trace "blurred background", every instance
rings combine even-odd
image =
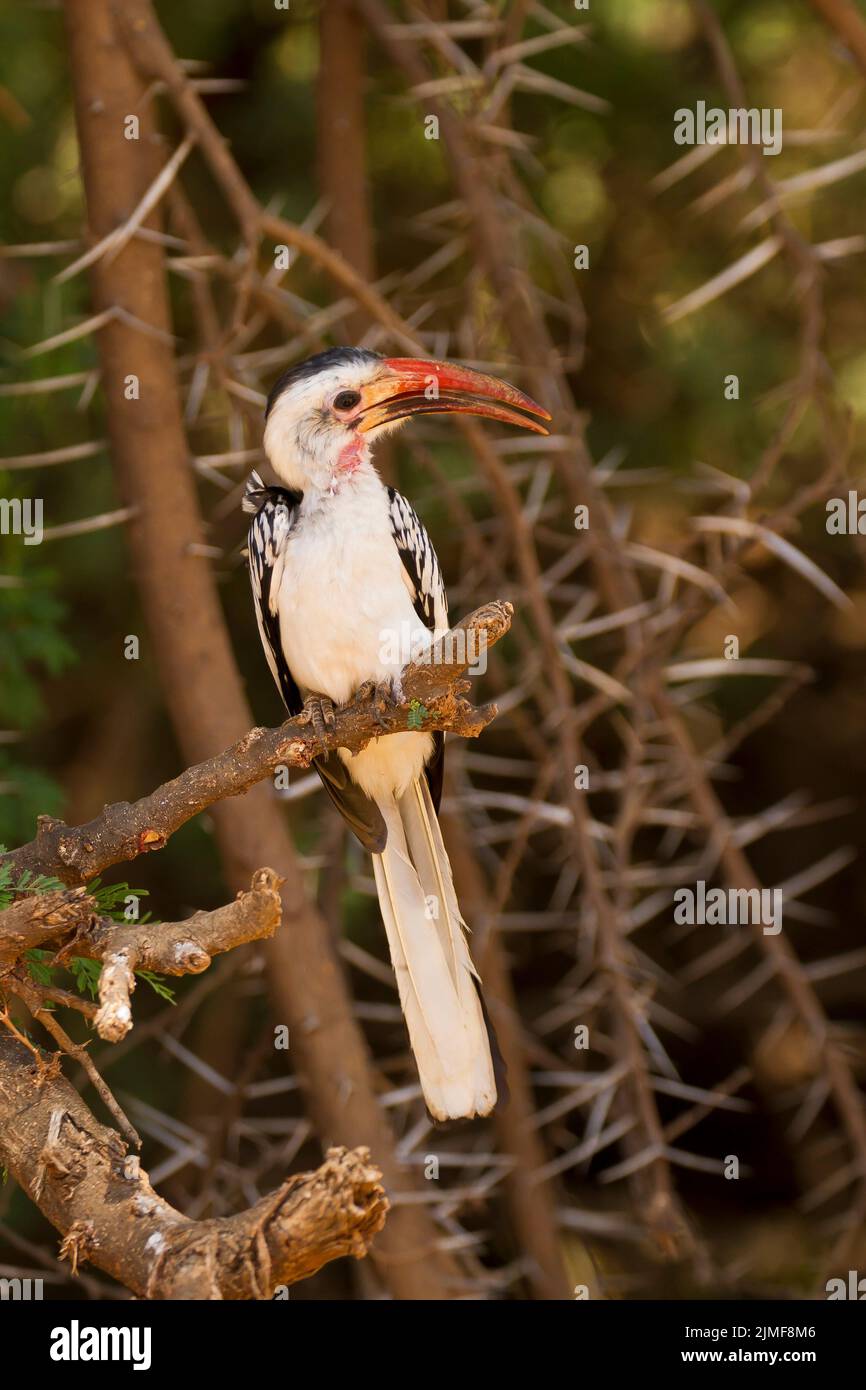
[[[414,1170],[455,1298],[806,1297],[864,1258],[866,893],[861,789],[866,771],[866,586],[862,537],[828,534],[826,502],[859,487],[866,403],[864,47],[833,25],[833,4],[664,0],[362,4],[216,0],[155,8],[169,42],[262,207],[336,248],[403,320],[425,351],[497,372],[546,402],[555,418],[550,442],[420,420],[383,453],[383,469],[415,505],[436,543],[455,617],[497,597],[513,601],[518,619],[476,691],[503,711],[476,745],[451,740],[443,821],[495,1016],[517,1058],[517,1109],[503,1119],[440,1132],[427,1125],[390,975],[369,863],[309,776],[274,794],[349,987],[399,1157]],[[94,313],[86,273],[55,279],[84,250],[86,221],[62,6],[21,3],[2,17],[0,139],[0,496],[44,498],[46,536],[39,547],[0,534],[0,844],[29,841],[38,813],[83,822],[108,802],[138,798],[184,767],[127,546],[128,515],[112,467],[93,335],[49,345]],[[244,563],[240,491],[260,452],[263,396],[285,366],[335,342],[404,347],[309,254],[275,266],[276,236],[264,236],[251,257],[204,151],[194,148],[161,208],[178,378],[209,559],[256,722],[278,724],[282,712],[259,646]],[[144,1138],[143,1163],[163,1196],[195,1218],[233,1212],[318,1159],[321,1143],[288,1055],[272,1047],[278,1012],[265,952],[251,946],[222,957],[204,977],[173,982],[173,1004],[141,985],[129,1038],[90,1051]],[[209,816],[201,815],[155,854],[106,874],[142,894],[154,918],[175,919],[231,896]],[[0,1265],[44,1276],[54,1297],[126,1297],[105,1275],[59,1262],[55,1232],[11,1181],[0,1190]],[[749,887],[745,869],[786,894],[781,938],[739,927],[676,926],[672,893],[698,881]],[[675,111],[697,104],[782,109],[783,152],[674,143]],[[331,1264],[291,1295],[332,1299],[388,1297],[387,1271],[368,1260]],[[176,108],[150,84],[146,100],[171,155],[185,134]],[[124,659],[126,636],[140,637],[139,660]],[[441,1160],[435,1184],[423,1181],[429,1154]],[[728,637],[738,639],[740,668],[725,660]]]

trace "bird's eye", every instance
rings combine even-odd
[[[360,402],[361,398],[360,392],[352,390],[347,390],[339,392],[334,399],[333,404],[336,409],[344,411],[352,409]]]

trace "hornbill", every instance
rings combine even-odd
[[[248,558],[257,620],[267,661],[290,715],[304,718],[320,732],[334,721],[334,706],[347,702],[360,688],[401,698],[400,673],[406,662],[448,629],[447,600],[437,557],[425,528],[406,499],[382,482],[371,460],[370,444],[416,414],[454,412],[485,416],[545,434],[546,411],[514,387],[461,366],[434,360],[384,357],[365,349],[337,348],[320,353],[287,371],[274,385],[267,402],[263,448],[282,486],[266,486],[256,472],[248,480],[243,507],[254,515],[249,529]],[[318,757],[314,764],[327,792],[361,843],[372,853],[376,886],[404,1015],[427,1107],[435,1120],[487,1115],[496,1103],[498,1059],[470,955],[437,816],[443,778],[444,734],[399,732],[373,741],[357,755],[342,749]]]

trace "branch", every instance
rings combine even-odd
[[[250,892],[242,893],[232,902],[213,911],[200,911],[182,922],[121,926],[105,919],[93,921],[89,929],[72,941],[66,950],[104,962],[99,984],[100,1007],[95,1019],[96,1030],[105,1041],[118,1042],[132,1027],[130,996],[135,987],[135,971],[146,970],[174,976],[201,973],[209,967],[213,955],[231,950],[242,944],[272,936],[281,922],[280,876],[266,867],[254,875]]]
[[[866,21],[851,0],[811,0],[812,6],[829,26],[833,29],[846,46],[860,68],[862,73],[866,76]]]
[[[282,767],[308,768],[317,755],[341,747],[357,753],[376,737],[419,727],[420,716],[424,731],[443,730],[473,738],[496,716],[494,704],[477,710],[462,698],[466,668],[510,630],[512,605],[497,601],[475,611],[432,644],[424,659],[408,665],[401,676],[405,701],[386,705],[375,695],[357,698],[336,712],[336,723],[322,738],[295,718],[275,729],[255,728],[222,753],[192,767],[135,803],[114,803],[85,825],[73,828],[45,816],[39,819],[36,840],[0,858],[11,863],[14,870],[50,873],[71,884],[85,882],[109,866],[164,846],[171,834],[214,802],[241,794]],[[418,700],[425,713],[412,705]]]
[[[87,1043],[80,1045],[75,1043],[56,1018],[53,1011],[45,1007],[41,989],[30,979],[20,975],[13,980],[13,989],[25,1003],[33,1016],[46,1030],[57,1043],[63,1052],[78,1062],[129,1143],[137,1149],[141,1149],[141,1139],[95,1065],[87,1049]],[[38,1075],[44,1080],[46,1066],[38,1049],[31,1046],[29,1050],[34,1057]],[[48,1064],[49,1074],[59,1074],[60,1053],[53,1056]],[[8,1009],[3,1018],[4,1026],[9,1027]],[[15,1035],[18,1030],[10,1029]]]
[[[277,1288],[310,1276],[329,1260],[349,1255],[362,1259],[384,1222],[389,1203],[367,1149],[331,1149],[319,1170],[290,1177],[281,1187],[252,1207],[233,1216],[199,1221],[188,1220],[153,1191],[146,1173],[115,1132],[99,1124],[66,1078],[51,1072],[14,1038],[0,1036],[0,1161],[63,1236],[61,1255],[71,1260],[73,1271],[85,1259],[109,1273],[139,1297],[155,1299],[268,1299]]]
[[[85,891],[83,887],[25,896],[0,913],[0,975],[4,974],[4,966],[28,950],[39,946],[46,941],[84,927],[98,910],[96,902]]]
[[[135,972],[145,970],[175,976],[200,973],[210,967],[212,956],[273,935],[281,921],[280,875],[265,867],[254,874],[249,892],[239,893],[234,901],[212,911],[199,911],[183,921],[136,925],[117,922],[97,915],[97,904],[80,889],[28,897],[0,915],[0,979],[6,976],[9,989],[35,1009],[58,993],[25,976],[21,968],[11,973],[21,955],[32,946],[50,941],[61,944],[52,964],[63,965],[70,955],[103,961],[99,987],[100,1007],[94,1019],[98,1033],[105,1041],[118,1042],[132,1027],[130,996],[135,988]]]

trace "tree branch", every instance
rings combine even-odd
[[[838,36],[848,49],[864,75],[866,75],[866,22],[852,0],[811,0],[812,7]]]
[[[272,936],[281,922],[280,876],[267,867],[254,875],[250,891],[214,911],[200,911],[182,922],[121,926],[103,919],[93,921],[89,929],[72,941],[66,950],[104,962],[99,983],[100,1007],[95,1019],[96,1030],[105,1041],[118,1042],[132,1027],[130,996],[135,987],[135,971],[146,970],[174,976],[201,973],[209,967],[213,956],[249,942]]]
[[[233,1216],[201,1221],[188,1220],[153,1191],[147,1175],[115,1131],[98,1124],[71,1084],[12,1037],[0,1036],[0,1161],[63,1236],[61,1252],[76,1267],[86,1259],[115,1277],[139,1297],[166,1299],[268,1299],[277,1288],[308,1277],[328,1261],[348,1254],[362,1259],[384,1222],[389,1205],[367,1149],[331,1149],[319,1170],[290,1177],[280,1188],[248,1209]]]
[[[239,893],[234,901],[212,911],[199,911],[183,921],[135,925],[120,924],[96,914],[97,904],[80,889],[25,898],[0,915],[0,980],[5,974],[9,988],[43,1016],[39,1005],[55,999],[58,992],[25,976],[19,960],[28,949],[47,942],[62,943],[52,964],[63,964],[71,955],[103,961],[99,987],[100,1009],[94,1013],[98,1034],[107,1041],[118,1042],[132,1027],[130,996],[135,988],[135,971],[147,970],[174,976],[200,973],[209,967],[212,956],[273,935],[281,921],[280,875],[265,867],[254,874],[249,892]]]
[[[61,891],[54,891],[22,897],[0,913],[0,977],[10,964],[28,950],[86,925],[98,910],[95,900],[81,886]]]
[[[404,703],[386,705],[376,694],[355,700],[338,711],[335,725],[323,738],[294,718],[276,729],[254,728],[226,751],[192,767],[137,802],[112,804],[87,824],[72,829],[60,821],[41,816],[35,840],[1,858],[12,863],[14,869],[53,874],[69,884],[83,883],[109,866],[162,847],[177,829],[214,802],[240,794],[281,767],[307,768],[318,754],[340,747],[357,753],[374,738],[408,729],[445,730],[467,737],[476,736],[496,715],[495,705],[475,709],[462,698],[464,673],[473,661],[508,631],[513,611],[510,604],[497,601],[475,611],[431,645],[425,660],[410,664],[403,672]]]

